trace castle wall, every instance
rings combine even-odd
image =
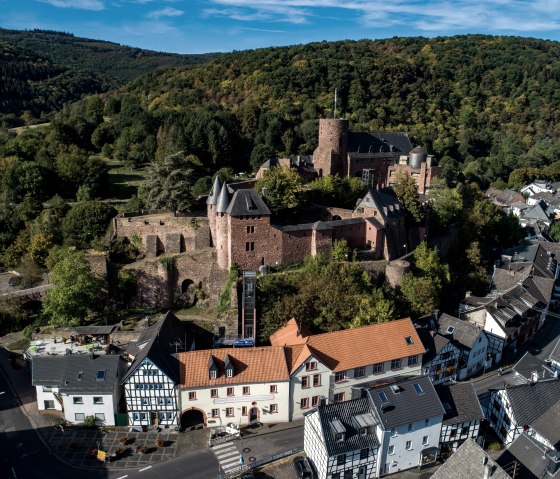
[[[326,259],[331,259],[332,255],[333,231],[332,229],[319,230],[313,229],[312,233],[311,254],[313,255],[322,254]]]
[[[215,247],[217,255],[217,262],[219,267],[224,270],[229,269],[230,265],[229,239],[228,232],[228,216],[223,213],[216,213],[215,219],[216,223],[216,240]]]
[[[164,253],[175,253],[179,243],[181,251],[193,251],[210,246],[210,228],[208,218],[203,216],[175,216],[171,213],[150,215],[132,216],[119,215],[114,220],[114,230],[116,238],[127,238],[131,241],[134,236],[139,236],[142,240],[142,252],[155,254]],[[150,247],[151,242],[158,245],[156,249]],[[174,235],[181,235],[180,243]]]
[[[307,229],[305,230],[282,232],[282,251],[281,264],[287,264],[301,261],[312,253],[312,229]]]
[[[217,242],[216,235],[216,216],[215,209],[216,209],[215,205],[208,205],[207,208],[207,213],[209,225],[210,233],[210,244],[211,246],[215,246]]]
[[[345,224],[334,227],[332,236],[333,242],[336,240],[346,240],[350,248],[363,249],[365,245],[366,228],[365,221],[357,224]]]

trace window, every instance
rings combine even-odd
[[[353,469],[348,469],[344,471],[344,479],[353,479]]]
[[[211,397],[213,398],[217,398],[218,396],[218,389],[211,389]]]
[[[451,352],[448,352],[441,354],[441,360],[445,360],[449,358],[450,356],[451,358]]]
[[[141,398],[141,405],[145,406],[149,406],[150,404],[150,398]],[[189,396],[190,398],[190,394],[189,392]]]
[[[301,409],[305,409],[309,407],[309,399],[307,398],[302,398],[301,401]]]
[[[82,380],[83,375],[83,371],[79,371],[77,375],[77,380],[80,381]]]
[[[105,380],[105,376],[106,372],[105,370],[98,370],[96,374],[96,380],[99,381],[103,381]]]
[[[229,407],[227,408],[226,409],[226,417],[233,417],[234,415],[234,409],[233,407]]]
[[[354,378],[364,377],[366,374],[365,375],[366,369],[365,371],[365,366],[363,366],[354,369]]]
[[[217,377],[217,371],[215,370],[210,370],[210,379],[216,379]]]
[[[413,428],[413,424],[411,423],[409,424],[408,425],[408,432],[411,432]]]
[[[95,413],[95,417],[96,421],[105,421],[105,414],[103,413]]]
[[[424,446],[429,445],[429,436],[423,436],[422,445]]]
[[[55,409],[55,407],[54,400],[45,400],[44,403],[44,409]]]
[[[375,363],[377,364],[373,364],[373,373],[380,373],[384,371],[384,363]]]
[[[157,399],[157,404],[161,406],[165,405],[165,398],[161,397],[160,397],[158,398]]]
[[[243,390],[243,395],[249,395],[250,393],[250,387],[248,386],[243,386],[242,392]]]
[[[395,428],[392,428],[390,432],[392,437],[393,437],[397,436],[397,432]]]
[[[455,437],[457,433],[457,427],[452,427],[450,434],[450,437]]]
[[[398,359],[393,359],[391,362],[391,369],[400,369],[402,364],[402,362],[400,358]]]
[[[247,226],[246,229],[247,233],[250,234],[254,233],[254,226]]]
[[[418,364],[418,355],[413,355],[408,357],[408,366],[413,366]]]
[[[405,341],[408,346],[409,344],[409,346],[414,344],[412,337],[408,336],[406,338],[405,336]]]
[[[340,371],[335,373],[335,382],[339,382],[345,380],[346,378],[346,371]]]
[[[79,422],[83,422],[85,419],[85,414],[83,413],[75,413],[75,421]]]
[[[105,403],[103,401],[103,397],[93,397],[93,404],[101,404]]]
[[[212,408],[211,413],[212,418],[218,418],[220,415],[220,409],[213,409]]]
[[[388,398],[385,392],[383,391],[382,391],[378,393],[380,400],[384,403],[388,402]]]
[[[234,388],[232,387],[228,387],[227,390],[227,396],[234,396]]]
[[[316,387],[320,386],[321,384],[321,376],[320,374],[317,374],[313,375],[313,386]]]
[[[413,386],[417,394],[423,394],[424,391],[423,390],[420,384],[416,383],[414,383]]]
[[[429,419],[425,419],[425,424],[424,422],[425,426],[425,427],[429,426]]]
[[[340,479],[340,473],[333,473],[331,477],[331,479]]]
[[[270,393],[273,394],[277,393],[278,392],[277,387],[277,385],[270,385]]]
[[[83,404],[83,398],[81,397],[73,397],[73,404]]]
[[[317,407],[319,404],[319,396],[313,396],[311,399],[311,406],[313,407]]]
[[[271,404],[270,407],[270,413],[278,413],[278,405],[276,404]]]
[[[345,394],[343,393],[335,393],[334,396],[334,402],[343,402],[344,400]]]
[[[342,465],[346,463],[346,456],[345,454],[341,454],[337,456],[337,465]]]
[[[388,449],[388,453],[389,455],[393,455],[394,453],[394,445],[390,445]]]
[[[248,410],[247,406],[243,406],[242,409],[242,416],[247,416]]]
[[[192,400],[196,400],[196,392],[189,392],[188,395],[190,401]]]
[[[228,368],[227,370],[226,368],[226,377],[230,378],[233,377],[233,370],[232,368]]]
[[[412,445],[411,441],[407,441],[406,444],[406,450],[410,450],[412,449]]]
[[[310,361],[306,363],[306,371],[310,371],[318,369],[317,368],[317,362],[315,361]]]
[[[246,245],[246,251],[254,251],[254,242],[246,242],[245,247]]]
[[[360,460],[362,460],[367,459],[367,458],[369,454],[369,449],[367,448],[365,448],[360,451]]]
[[[446,331],[446,334],[452,334],[454,332],[455,328],[456,327],[450,326],[449,325]]]
[[[469,428],[468,426],[464,426],[461,431],[461,435],[465,435],[469,433]]]
[[[302,388],[308,388],[309,386],[309,376],[304,376],[301,378],[301,382]]]

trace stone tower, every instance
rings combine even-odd
[[[337,174],[341,176],[345,176],[346,170],[345,165],[346,163],[349,131],[349,121],[344,119],[320,119],[318,145],[313,155],[313,166],[320,176],[325,176]]]
[[[207,200],[207,214],[209,221],[209,225],[211,236],[211,244],[215,246],[217,242],[216,233],[216,207],[218,198],[222,187],[222,183],[219,177],[220,176],[216,176],[211,190]]]
[[[228,269],[229,265],[229,248],[228,241],[229,237],[228,230],[228,216],[226,212],[228,208],[230,200],[230,194],[226,183],[223,183],[215,208],[215,222],[216,238],[215,245],[216,249],[218,266],[222,269]]]

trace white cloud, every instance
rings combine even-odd
[[[105,7],[103,0],[38,0],[43,2],[59,8],[71,8],[88,10],[97,11],[103,10]]]
[[[551,31],[560,29],[560,0],[388,0],[219,0],[208,0],[215,6],[204,11],[207,16],[220,15],[243,21],[285,22],[295,24],[310,23],[314,17],[319,17],[324,10],[342,10],[355,15],[355,21],[369,28],[385,28],[389,26],[400,25],[404,28],[435,32],[450,31],[457,33],[464,31],[512,32]]]
[[[147,14],[146,17],[151,18],[158,19],[162,17],[175,17],[180,16],[184,14],[185,13],[181,10],[170,7],[166,7],[164,8],[159,10],[153,11]]]

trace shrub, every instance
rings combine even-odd
[[[128,442],[128,437],[126,436],[121,436],[119,439],[119,443],[122,445],[126,445]]]
[[[488,446],[488,450],[493,451],[499,451],[502,449],[502,445],[497,441],[492,441]]]
[[[148,447],[144,445],[142,446],[138,446],[136,449],[136,451],[137,453],[146,454],[148,453]]]
[[[96,423],[95,416],[93,416],[89,415],[91,416],[86,416],[84,420],[84,427],[88,428],[92,428],[95,427]]]

